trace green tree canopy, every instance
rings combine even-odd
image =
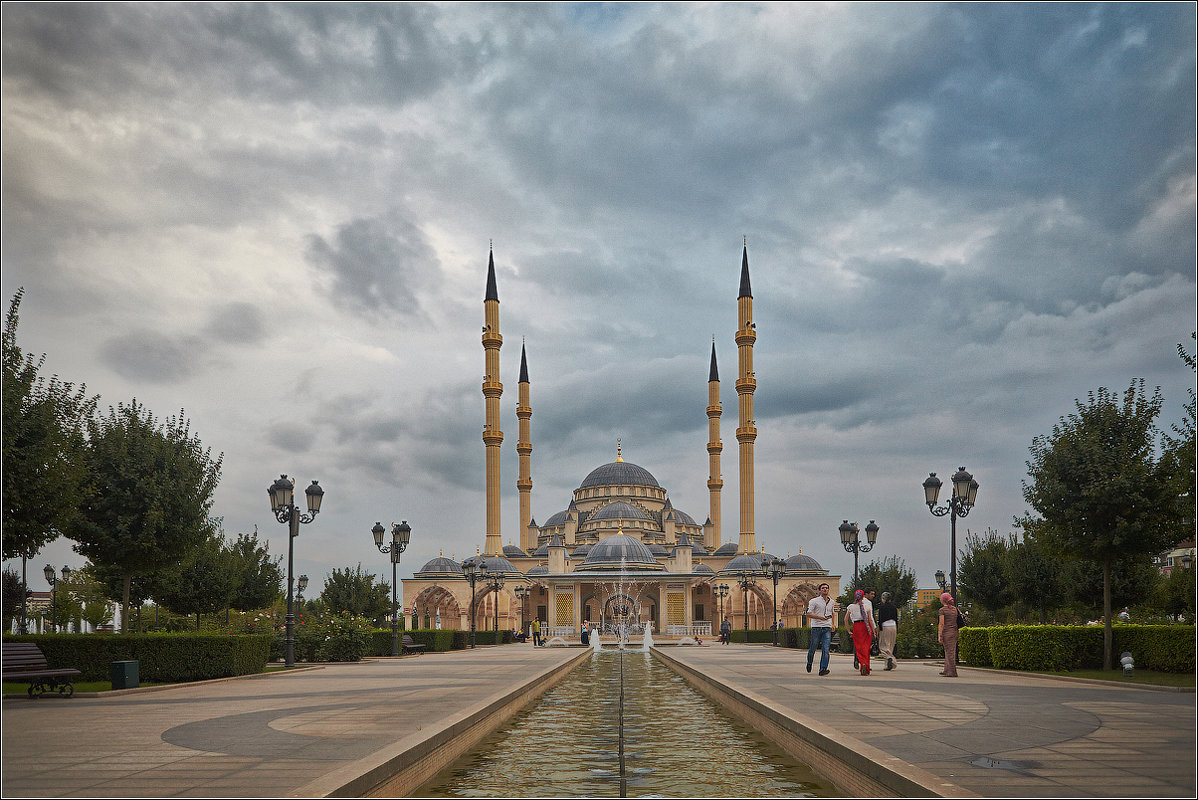
[[[112,569],[121,575],[122,629],[127,620],[132,580],[135,575],[149,575],[182,557],[209,537],[215,527],[208,514],[221,469],[221,455],[214,460],[191,430],[182,413],[162,422],[135,400],[129,405],[121,404],[89,422],[85,462],[95,490],[85,500],[66,533],[77,543],[74,549],[100,567]]]
[[[1048,613],[1064,607],[1072,595],[1071,563],[1065,561],[1035,537],[1035,522],[1028,519],[1023,541],[1015,544],[1009,549],[1006,574],[1010,593],[1014,600],[1038,612],[1041,624],[1045,622]]]
[[[1158,389],[1151,397],[1145,394],[1143,380],[1134,380],[1122,397],[1103,387],[1089,394],[1087,402],[1076,401],[1076,411],[1061,419],[1049,436],[1036,436],[1030,448],[1031,458],[1027,463],[1030,480],[1023,483],[1024,498],[1040,516],[1037,531],[1047,545],[1068,557],[1089,559],[1103,567],[1104,669],[1111,666],[1111,625],[1110,568],[1117,561],[1140,554],[1158,554],[1177,543],[1177,498],[1173,485],[1162,480],[1155,453],[1157,434],[1155,423],[1163,401]]]
[[[23,296],[23,288],[13,297],[5,321],[2,342],[3,378],[2,443],[3,483],[3,558],[30,558],[67,528],[87,490],[88,474],[83,457],[85,426],[95,411],[96,397],[89,397],[84,386],[76,387],[53,376],[47,379],[39,374],[46,358],[23,353],[16,341],[19,306]]]
[[[1196,597],[1195,567],[1184,568],[1179,566],[1173,568],[1168,576],[1158,584],[1154,601],[1164,612],[1172,617],[1181,619],[1192,625],[1195,620],[1195,601]]]
[[[1014,599],[1008,580],[1009,555],[1014,543],[1013,537],[1001,537],[995,529],[988,529],[984,534],[977,534],[967,531],[964,550],[958,563],[958,577],[963,595],[970,602],[976,603],[987,610],[993,612],[1007,605]]]
[[[376,583],[376,575],[363,571],[360,562],[355,569],[335,569],[326,579],[320,598],[327,610],[336,613],[345,612],[355,615],[364,616],[380,623],[391,612],[391,587],[381,581]]]
[[[236,586],[229,599],[229,607],[244,611],[262,608],[271,605],[280,594],[283,577],[281,566],[282,556],[271,559],[268,542],[259,543],[256,526],[252,534],[239,534],[236,540],[227,544],[236,580]]]
[[[857,588],[873,589],[878,593],[874,603],[879,603],[882,592],[890,592],[895,605],[901,607],[911,601],[915,596],[917,589],[917,581],[915,573],[907,567],[903,559],[895,555],[881,559],[873,560],[859,570],[856,584],[851,581],[847,595],[850,600]]]
[[[180,561],[156,572],[153,579],[155,600],[173,612],[196,615],[198,628],[199,614],[212,613],[228,608],[230,599],[237,587],[238,577],[232,556],[220,534],[215,532],[199,545],[190,549]]]

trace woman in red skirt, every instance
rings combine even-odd
[[[872,605],[869,600],[865,599],[863,590],[857,589],[854,595],[854,602],[848,606],[845,616],[845,626],[851,630],[857,660],[860,667],[860,674],[866,676],[870,674],[870,649],[875,634],[872,610]]]

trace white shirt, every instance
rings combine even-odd
[[[812,618],[810,621],[810,627],[832,628],[833,623],[835,601],[829,597],[826,601],[820,594],[808,601],[807,613],[818,616],[827,616],[831,619],[825,620]]]
[[[863,598],[860,605],[856,600],[848,607],[849,618],[854,622],[865,621],[867,616],[872,619],[873,613],[872,603],[867,598]],[[861,616],[862,606],[863,605],[865,616]]]

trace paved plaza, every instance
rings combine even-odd
[[[516,645],[344,664],[284,674],[72,698],[6,698],[3,702],[3,796],[311,796],[329,793],[348,776],[379,764],[379,754],[402,752],[472,712],[501,701],[519,681],[550,671],[581,653],[577,648],[542,648]],[[766,699],[789,716],[836,730],[850,746],[857,742],[899,758],[972,793],[989,796],[1193,796],[1195,792],[1195,695],[962,669],[958,680],[940,678],[934,664],[904,662],[898,671],[857,676],[848,657],[836,657],[828,677],[804,673],[805,652],[732,644],[698,648],[668,647],[663,651],[745,695]],[[512,796],[528,796],[530,787],[513,787]]]

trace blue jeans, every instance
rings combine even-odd
[[[815,651],[819,648],[822,652],[820,666],[820,672],[827,671],[829,667],[830,653],[831,627],[811,627],[810,632],[810,643],[807,661],[809,666],[813,664]]]

